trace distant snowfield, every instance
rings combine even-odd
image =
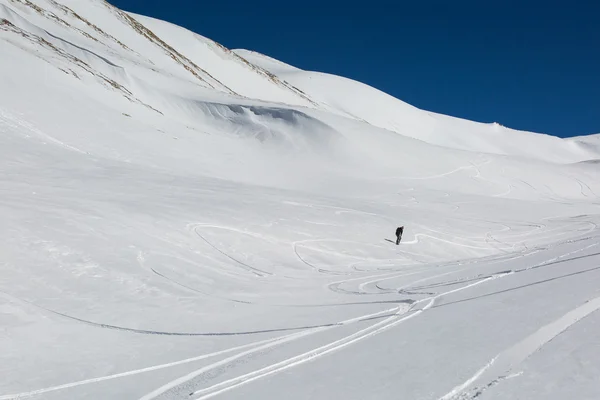
[[[420,110],[367,86],[341,77],[300,70],[254,52],[228,49],[174,25],[121,11],[100,0],[0,0],[0,378],[0,399],[280,399],[395,399],[452,400],[600,398],[600,265],[600,147],[595,136],[567,140],[444,116]],[[395,246],[393,233],[398,225],[406,226],[402,244]]]

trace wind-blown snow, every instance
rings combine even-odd
[[[457,119],[420,110],[363,84],[339,77],[304,71],[251,51],[229,50],[208,39],[165,22],[123,12],[100,0],[0,0],[0,398],[86,399],[329,398],[484,399],[594,399],[600,397],[597,331],[600,327],[599,296],[600,148],[594,136],[567,140]],[[393,234],[398,225],[406,226],[402,244],[395,246]]]
[[[373,125],[387,129],[434,144],[461,149],[501,154],[518,155],[539,158],[555,162],[568,162],[580,157],[589,157],[589,153],[584,150],[571,148],[562,140],[555,137],[512,130],[495,123],[488,124],[476,123],[420,110],[389,95],[361,83],[348,79],[327,74],[300,70],[286,65],[261,54],[244,50],[234,51],[260,67],[269,70],[282,79],[299,88],[327,110],[368,122]],[[535,148],[530,148],[533,140],[536,144]]]

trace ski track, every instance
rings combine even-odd
[[[577,179],[580,184],[584,185],[594,197],[599,198],[599,197],[591,188],[588,184],[578,179]]]
[[[588,246],[569,252],[565,253],[559,256],[551,258],[540,263],[532,265],[528,267],[517,269],[510,269],[500,272],[504,275],[509,275],[516,274],[527,271],[553,265],[567,257],[594,247],[599,245],[600,243],[594,243]],[[430,289],[438,287],[449,286],[476,280],[488,278],[498,275],[498,273],[487,275],[480,275],[468,277],[464,277],[459,279],[431,284],[430,285],[418,286],[406,285],[401,288],[408,288],[409,290],[419,290]],[[436,277],[430,277],[423,280],[430,280]],[[525,257],[522,255],[515,258]],[[508,261],[512,259],[508,259],[503,261]]]
[[[345,325],[351,322],[358,322],[362,321],[363,317],[353,318],[349,320],[332,322],[309,326],[284,327],[276,328],[269,328],[251,331],[221,332],[181,332],[148,330],[131,328],[95,322],[83,319],[50,309],[23,299],[13,296],[0,290],[0,294],[9,298],[47,312],[70,320],[104,329],[111,329],[136,334],[166,336],[186,336],[209,337],[240,336],[306,330],[306,329],[327,328]],[[368,304],[405,304],[410,302],[406,300],[391,300],[387,301],[360,302],[307,305],[271,305],[281,307],[320,307]],[[391,311],[389,310],[384,311],[366,315],[364,319],[368,320],[374,318],[377,314]]]
[[[43,132],[28,122],[17,117],[5,110],[0,109],[0,122],[2,122],[6,125],[14,129],[19,129],[21,135],[29,139],[30,136],[21,132],[24,130],[32,133],[41,139],[44,144],[48,143],[48,142],[71,151],[82,154],[89,155],[89,153],[73,146],[67,144]]]
[[[436,301],[443,296],[458,292],[486,282],[495,278],[489,278],[435,296],[417,301],[413,305],[408,311],[403,314],[409,314],[400,318],[398,312],[394,315],[386,319],[343,338],[299,355],[249,373],[191,393],[191,395],[201,395],[194,400],[208,399],[259,379],[313,360],[362,340],[369,338],[411,319],[416,317],[424,312],[434,306]],[[423,308],[412,311],[417,304],[427,302]],[[149,398],[143,398],[143,400],[149,400]]]
[[[208,366],[169,383],[141,398],[145,400],[151,399],[207,371],[228,363],[247,355],[293,340],[328,329],[339,326],[371,319],[386,313],[395,312],[394,316],[388,318],[343,339],[334,342],[310,352],[318,352],[313,356],[306,358],[306,353],[293,360],[298,361],[284,368],[289,368],[312,359],[371,336],[407,320],[432,307],[437,299],[444,295],[467,289],[473,286],[483,283],[492,278],[488,278],[463,287],[446,292],[434,297],[418,301],[414,305],[426,301],[430,301],[425,307],[399,320],[390,322],[399,315],[401,307],[396,307],[350,319],[329,325],[320,326],[276,338],[268,339],[212,353],[164,364],[124,372],[107,376],[83,380],[31,391],[0,396],[0,400],[7,400],[33,396],[50,392],[126,377],[189,363],[251,347],[253,348]],[[201,398],[207,398],[240,385],[236,385]],[[268,375],[278,372],[281,368],[269,372]],[[48,311],[70,318],[74,318],[49,310]],[[251,380],[255,380],[266,375],[262,375]],[[369,333],[372,329],[378,327],[375,331]]]
[[[315,349],[255,371],[220,383],[198,391],[193,392],[189,395],[202,395],[195,400],[210,398],[265,377],[307,362],[372,336],[399,324],[420,314],[423,311],[418,311],[397,320],[396,315],[392,316],[387,319],[346,337]]]
[[[199,294],[206,297],[216,298],[227,302],[231,302],[245,304],[256,304],[250,302],[236,299],[223,297],[213,293],[204,292],[189,286],[171,278],[151,267],[145,267],[145,257],[143,251],[138,251],[137,261],[140,266],[141,267],[150,271],[154,274],[158,276],[169,283],[178,287],[183,288],[196,294]],[[174,257],[169,254],[168,256]],[[178,257],[183,260],[185,259]]]
[[[277,339],[277,343],[268,343],[258,347],[238,354],[202,368],[170,382],[147,394],[140,398],[140,400],[149,400],[154,398],[202,374],[218,367],[232,362],[238,359],[256,352],[270,348],[277,344],[284,343],[333,328],[333,326],[327,326],[303,331],[284,336]],[[398,313],[402,307],[396,307],[350,319],[340,322],[340,325],[347,325],[376,317],[382,315],[388,314],[391,312]]]
[[[299,253],[297,248],[298,242],[294,242],[292,245],[293,250],[296,257],[300,262],[310,267],[314,270],[318,272],[323,274],[336,275],[348,275],[352,272],[335,271],[322,268],[316,266],[310,263],[303,258]]]
[[[382,288],[379,283],[407,275],[406,271],[404,273],[394,273],[371,276],[372,277],[362,277],[333,282],[328,285],[329,289],[340,293],[351,294],[378,294],[396,292],[401,292],[411,285],[405,285],[394,290],[391,288]],[[493,256],[487,260],[490,263],[508,261],[535,254],[540,250],[534,250],[528,253],[518,254],[514,257],[514,248],[512,252],[506,252],[511,257],[507,258],[503,256]],[[522,270],[510,270],[511,273],[516,273],[533,268],[546,265],[552,262],[595,246],[596,244],[591,245],[559,256]],[[372,280],[364,282],[358,285],[358,290],[342,289],[340,286],[349,282],[356,281],[360,281],[371,278],[377,278]],[[375,286],[381,292],[366,292],[365,288],[375,282]],[[459,281],[443,284],[457,284],[465,281],[466,278]],[[593,227],[589,229],[587,233],[593,231],[597,226],[592,223]],[[555,246],[566,243],[570,240],[563,242],[558,242]],[[423,280],[430,280],[436,277],[428,277]],[[407,274],[412,275],[420,272],[411,272]],[[472,279],[484,279],[479,276]],[[412,288],[412,290],[419,290],[423,288]],[[477,263],[484,259],[477,259]],[[570,230],[565,233],[571,233]],[[548,246],[549,249],[554,246]]]
[[[398,271],[360,277],[341,280],[330,283],[326,287],[330,290],[336,292],[348,294],[371,294],[362,291],[361,287],[368,283],[378,282],[380,278],[387,277],[381,280],[391,279],[404,276],[408,276],[427,272],[429,269],[424,268],[413,271]],[[346,284],[350,282],[362,281],[366,279],[370,279],[375,277],[376,279],[368,282],[362,283],[358,286],[358,291],[350,291],[343,289],[340,287],[342,284]]]
[[[280,338],[268,339],[239,346],[182,360],[143,368],[105,376],[96,378],[92,378],[69,383],[21,393],[5,395],[0,395],[0,400],[5,400],[16,399],[24,397],[29,397],[51,392],[72,388],[79,386],[107,381],[159,370],[185,364],[210,358],[255,346],[259,346],[263,344],[277,341]]]
[[[478,397],[481,392],[490,386],[499,379],[510,377],[511,370],[524,361],[550,341],[587,316],[600,309],[600,297],[596,297],[577,307],[551,323],[539,329],[516,344],[500,353],[496,356],[474,375],[465,382],[451,390],[450,392],[440,398],[440,400],[470,400]],[[478,380],[489,382],[475,388],[469,392],[464,391]]]
[[[0,396],[0,400],[17,399],[23,397],[28,397],[55,391],[67,389],[79,386],[101,382],[154,371],[162,369],[194,362],[248,348],[252,348],[251,350],[245,351],[234,356],[210,365],[210,369],[225,364],[247,355],[293,340],[328,329],[338,326],[346,325],[370,319],[393,312],[398,312],[402,306],[395,307],[349,319],[333,324],[308,329],[282,336],[263,340],[195,357],[164,364],[124,372],[101,377],[88,379],[31,391]],[[165,385],[159,389],[155,390],[150,398],[155,397],[171,388]],[[12,298],[14,296],[7,295]]]
[[[465,290],[492,280],[534,268],[542,267],[598,245],[598,242],[585,247],[572,251],[523,269],[504,271],[487,276],[480,276],[473,278],[473,282],[455,289],[416,301],[402,315],[400,306],[336,323],[313,327],[293,328],[301,331],[280,337],[252,343],[187,359],[111,375],[69,383],[17,394],[0,396],[0,400],[5,400],[34,395],[135,375],[184,364],[240,350],[249,349],[203,368],[160,387],[142,398],[144,400],[149,400],[210,370],[250,354],[309,335],[350,323],[367,320],[386,313],[395,312],[392,316],[348,336],[312,350],[266,367],[195,392],[194,395],[201,395],[196,399],[206,399],[286,369],[302,364],[340,349],[361,340],[368,338],[417,316],[435,306],[436,302],[442,297]],[[424,270],[396,272],[348,279],[332,283],[328,286],[355,281],[363,281],[358,287],[363,290],[367,285],[383,280],[422,273]],[[439,400],[455,399],[492,367],[508,357],[500,354],[464,383],[458,386]],[[55,314],[82,322],[103,327],[139,333],[175,335],[221,335],[226,333],[203,334],[147,331],[131,329],[96,323],[76,318],[51,310],[46,310]],[[536,349],[577,321],[600,307],[600,298],[595,298],[588,307],[583,306],[573,311],[577,318],[553,336],[541,343]],[[412,282],[414,284],[458,271],[452,271]],[[575,242],[584,238],[566,240],[556,245]],[[447,284],[465,283],[464,279],[460,281],[452,281]],[[419,304],[428,303],[420,309],[414,308]],[[39,308],[46,308],[24,301]],[[450,263],[446,266],[461,265]],[[515,351],[505,353],[512,355]],[[557,330],[552,328],[551,333]],[[444,285],[440,282],[437,286]]]
[[[444,243],[451,244],[455,246],[463,247],[473,249],[486,250],[490,250],[490,247],[486,247],[474,246],[440,238],[435,236],[421,233],[414,234],[414,239],[409,241],[403,241],[402,244],[417,244],[420,242],[419,238],[428,238],[436,240]],[[470,241],[473,242],[475,241]]]
[[[474,169],[480,176],[478,168],[491,162],[491,160],[487,160],[479,166],[472,163],[469,165],[458,167],[453,170],[444,173],[423,177],[394,177],[382,178],[380,179],[389,180],[399,179],[404,180],[423,180],[436,179],[444,177],[455,173],[463,170]]]
[[[315,327],[278,338],[270,339],[192,358],[98,378],[94,378],[18,394],[1,396],[0,400],[7,400],[27,396],[31,396],[74,387],[148,372],[196,361],[250,347],[254,348],[205,367],[166,385],[141,398],[145,400],[149,400],[209,370],[233,361],[239,358],[276,345],[341,325],[363,320],[394,311],[394,315],[367,328],[346,337],[297,356],[231,380],[226,381],[194,393],[202,395],[196,399],[205,399],[233,389],[239,386],[286,369],[293,367],[347,346],[358,341],[375,335],[418,315],[434,306],[437,300],[444,296],[468,289],[484,283],[511,274],[507,272],[501,272],[488,277],[483,277],[472,283],[422,300],[416,301],[406,314],[412,311],[417,304],[428,302],[424,307],[400,319],[398,317],[401,307],[396,307],[379,312],[340,322],[330,326]],[[469,386],[495,362],[492,361],[473,377],[441,399],[448,400]],[[597,245],[597,243],[549,260],[553,261]],[[594,300],[594,310],[600,307],[600,297]],[[365,279],[362,277],[355,280]]]
[[[251,266],[235,258],[223,251],[213,244],[202,235],[198,231],[196,226],[193,229],[197,236],[200,238],[211,247],[218,252],[236,263],[242,266],[246,271],[250,272],[259,277],[271,276],[273,274],[267,271],[261,270]],[[227,230],[234,230],[229,228],[225,227],[218,227]],[[246,234],[246,232],[241,232]]]

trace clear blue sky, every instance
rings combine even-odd
[[[341,75],[366,83],[420,108],[482,122],[497,122],[513,128],[547,133],[563,137],[600,132],[600,2],[596,0],[544,1],[533,0],[465,1],[353,1],[309,0],[302,1],[194,0],[108,0],[123,9],[176,23],[229,47],[255,50],[301,68]]]

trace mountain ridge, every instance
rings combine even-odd
[[[343,77],[301,70],[258,53],[241,50],[232,51],[212,40],[175,25],[152,18],[122,11],[104,1],[42,0],[3,0],[3,20],[20,30],[16,35],[26,35],[28,31],[38,31],[31,39],[71,60],[92,75],[97,75],[103,83],[121,91],[122,95],[161,113],[162,100],[157,98],[171,93],[178,97],[185,92],[190,92],[190,85],[199,87],[190,97],[210,101],[215,98],[253,99],[290,107],[303,107],[330,112],[436,145],[465,150],[508,155],[535,157],[562,162],[574,162],[597,156],[589,153],[590,147],[569,145],[560,139],[545,135],[508,129],[494,124],[483,124],[421,110],[372,87]],[[528,150],[530,140],[536,140],[545,147],[545,154],[535,154]],[[62,40],[70,30],[78,34],[71,39],[76,48],[64,49],[71,42]],[[80,79],[81,72],[65,67],[64,71]],[[181,81],[175,85],[172,79],[165,79],[167,74]],[[100,60],[90,60],[88,55],[98,55]],[[511,135],[511,140],[505,140],[498,135]],[[127,60],[125,68],[113,69]]]

